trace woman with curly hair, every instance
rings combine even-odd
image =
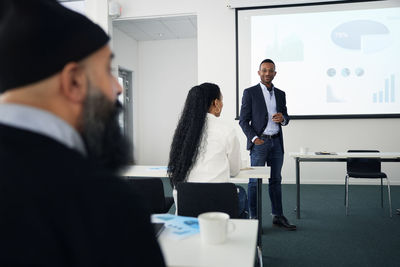
[[[241,161],[239,140],[234,129],[219,119],[223,106],[222,95],[220,89],[217,85],[210,83],[205,83],[193,87],[189,92],[179,121],[172,141],[169,159],[168,169],[168,173],[171,183],[174,188],[179,182],[204,182],[213,183],[230,182],[229,178],[238,174],[240,170]],[[246,218],[248,214],[247,199],[245,190],[238,185],[239,209],[239,213],[240,217]],[[174,189],[174,195],[175,203],[177,205],[176,190]]]

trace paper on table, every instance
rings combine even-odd
[[[169,237],[175,239],[182,239],[195,234],[199,234],[199,228],[198,219],[194,217],[179,216],[170,214],[152,214],[152,222],[165,222],[165,234]]]
[[[158,167],[150,167],[149,170],[167,170],[167,167],[165,166],[162,166]]]
[[[239,170],[243,171],[248,170],[252,170],[255,168],[247,167],[246,168],[242,168]]]

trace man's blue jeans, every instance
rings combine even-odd
[[[245,189],[242,186],[236,185],[238,192],[239,206],[239,218],[246,219],[249,217],[248,199],[247,196]]]
[[[282,181],[281,172],[283,161],[283,150],[280,142],[280,138],[261,138],[265,142],[259,146],[254,144],[250,152],[251,166],[265,166],[265,161],[270,168],[269,191],[270,201],[271,199],[272,214],[278,216],[283,215],[282,204],[281,179]],[[255,218],[257,214],[257,179],[249,179],[248,190],[248,197],[250,216],[251,218]]]

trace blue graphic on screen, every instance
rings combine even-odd
[[[326,89],[326,102],[329,103],[335,103],[344,102],[343,99],[339,99],[336,95],[335,97],[335,93],[330,85],[328,85]]]
[[[387,27],[382,23],[370,20],[358,20],[344,23],[336,27],[332,32],[331,37],[333,42],[337,45],[343,48],[355,50],[364,50],[364,52],[375,52],[381,50],[391,44],[384,42],[379,42],[381,36],[386,35],[390,33]],[[365,36],[375,36],[376,42],[369,41],[371,42],[364,43],[363,38]]]
[[[385,79],[384,83],[384,87],[382,90],[373,93],[373,103],[394,103],[395,101],[395,76],[393,73],[389,78]]]

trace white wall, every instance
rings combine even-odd
[[[198,58],[198,83],[208,81],[216,83],[220,86],[224,95],[224,103],[223,118],[238,129],[243,147],[243,155],[247,155],[245,148],[245,139],[238,126],[237,121],[234,121],[236,96],[235,89],[235,11],[226,7],[227,0],[172,0],[168,1],[160,0],[118,0],[123,9],[121,17],[132,18],[137,18],[184,14],[197,14],[198,36],[197,44]],[[345,120],[292,120],[290,124],[284,128],[285,146],[285,152],[298,151],[300,146],[307,146],[314,150],[343,151],[352,148],[366,148],[379,149],[383,151],[400,151],[400,144],[398,138],[400,131],[400,119],[349,119]],[[155,147],[150,145],[155,138],[163,138],[164,133],[172,134],[171,126],[175,125],[177,118],[171,117],[172,112],[167,114],[165,110],[159,110],[157,105],[138,110],[140,118],[147,119],[149,112],[153,112],[160,116],[160,129],[156,123],[143,122],[141,133],[144,149],[140,152],[143,156],[138,163],[145,164],[165,164],[157,154],[167,155],[169,146]],[[336,183],[343,184],[345,172],[345,163],[303,163],[302,168],[302,183]],[[143,84],[146,88],[144,98],[152,97],[156,103],[160,104],[166,96],[164,92],[169,92],[169,98],[171,108],[182,107],[182,91],[188,89],[184,75],[178,84],[170,85],[154,79],[154,85],[164,84],[162,88],[148,84]],[[285,183],[295,182],[294,169],[294,160],[286,153],[282,174]],[[400,184],[400,164],[390,163],[383,163],[383,169],[392,179],[392,184]],[[150,50],[146,51],[148,57],[140,56],[145,62],[139,67],[150,68],[154,65],[154,73],[163,71],[153,62],[154,58],[150,54]],[[180,62],[172,54],[168,54],[174,64],[169,64],[168,68],[174,68],[175,61]],[[186,84],[179,89],[175,87],[181,84]],[[153,48],[154,53],[163,53]],[[178,55],[185,52],[182,49]]]
[[[197,83],[197,39],[180,39],[157,41],[142,41],[138,42],[116,28],[113,28],[113,48],[115,55],[114,65],[129,70],[133,72],[134,138],[134,156],[136,164],[151,165],[164,165],[168,164],[169,149],[173,133],[187,94],[188,90]]]
[[[138,42],[116,28],[113,28],[113,33],[112,38],[114,57],[115,55],[114,61],[116,65],[129,70],[138,70]]]
[[[116,28],[112,28],[112,42],[113,50],[115,57],[112,64],[115,71],[114,75],[118,76],[118,68],[120,67],[126,70],[132,71],[132,102],[135,109],[136,105],[136,101],[139,97],[138,84],[138,77],[137,73],[138,67],[138,42]],[[139,113],[135,110],[133,116],[133,122],[134,128],[138,123],[139,117]],[[134,133],[134,140],[132,140],[133,144],[138,143],[138,137],[136,133]],[[134,159],[138,158],[138,151],[134,148]]]
[[[139,97],[136,102],[135,110],[139,116],[138,122],[134,127],[138,137],[138,141],[135,147],[138,151],[136,163],[146,165],[166,165],[168,162],[169,150],[173,133],[183,106],[188,90],[197,83],[197,43],[196,39],[182,39],[178,40],[150,41],[139,42],[139,74],[138,81]]]
[[[108,15],[108,0],[84,0],[85,2],[85,14],[91,19],[101,26],[106,32],[111,34],[111,20]]]

